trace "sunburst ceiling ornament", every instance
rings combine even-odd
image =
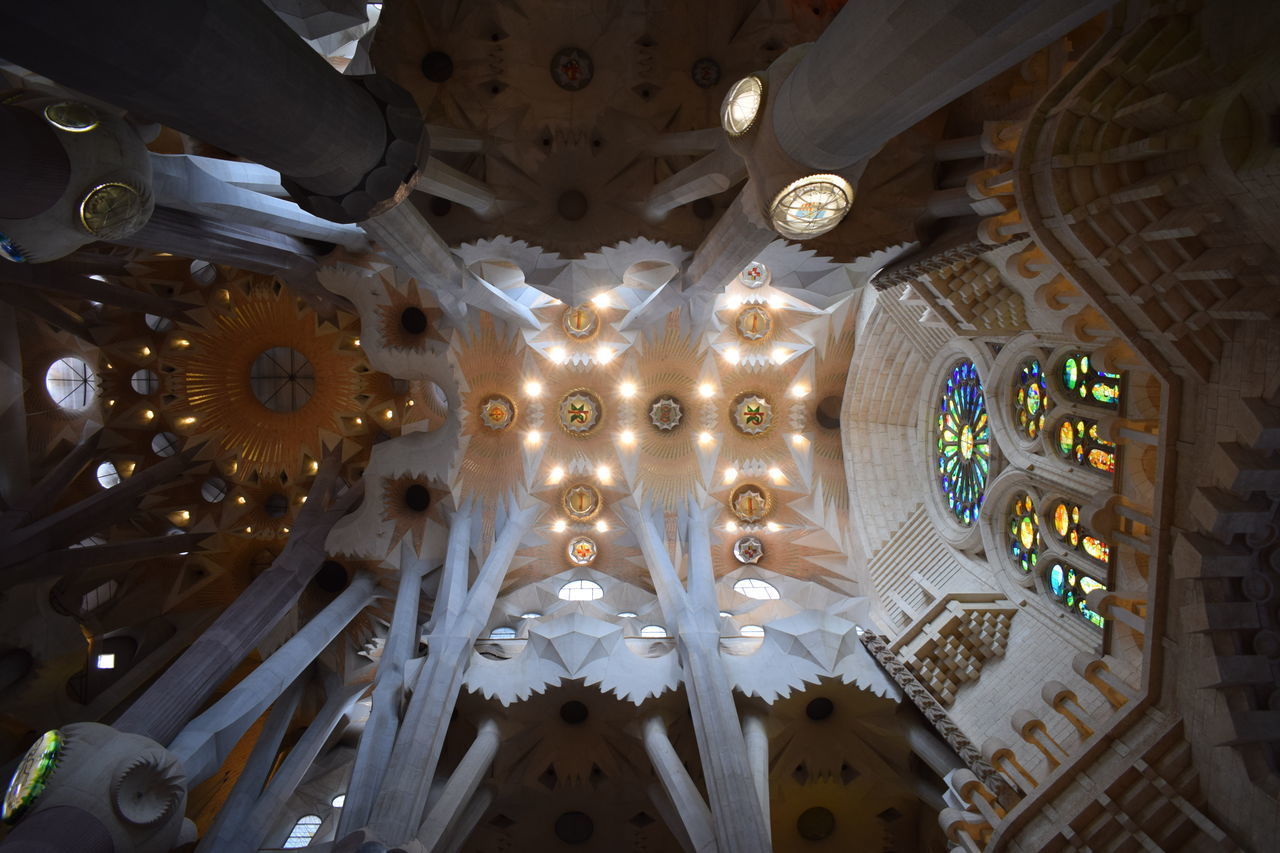
[[[590,83],[593,77],[593,62],[591,57],[586,51],[576,47],[565,47],[555,53],[551,60],[550,71],[553,80],[561,88],[571,92],[583,89]]]
[[[516,407],[512,400],[504,395],[497,394],[486,398],[481,404],[479,413],[482,423],[491,430],[498,431],[507,429],[516,418]]]
[[[567,555],[570,562],[577,566],[586,566],[592,564],[596,558],[598,551],[596,543],[590,537],[580,536],[571,540],[567,547]]]
[[[745,536],[738,539],[733,546],[733,552],[735,559],[744,564],[756,564],[764,555],[763,543],[755,536]]]
[[[752,524],[762,521],[769,513],[772,508],[772,499],[767,489],[757,484],[745,483],[736,488],[731,494],[729,504],[731,510],[737,518],[745,523]]]
[[[652,402],[649,409],[649,416],[651,424],[660,431],[670,431],[679,426],[683,418],[683,410],[679,401],[673,397],[665,395],[659,397]]]
[[[576,521],[584,521],[588,520],[598,513],[601,507],[601,496],[597,489],[589,484],[577,484],[565,490],[562,499],[562,505],[566,513]]]
[[[762,287],[771,282],[771,274],[767,266],[759,261],[754,261],[743,269],[739,276],[739,280],[744,286],[754,289]]]
[[[566,308],[562,317],[562,325],[566,334],[577,339],[586,339],[592,337],[597,331],[599,327],[599,318],[597,312],[588,304],[579,304]]]
[[[755,392],[748,392],[737,396],[731,407],[731,418],[738,431],[746,435],[756,436],[766,433],[773,424],[773,408],[767,399]]]
[[[584,437],[594,431],[601,421],[603,413],[603,406],[598,396],[587,389],[576,389],[566,394],[559,404],[559,416],[562,427],[571,434]]]
[[[768,337],[772,330],[772,320],[768,312],[760,306],[754,305],[747,307],[740,312],[736,321],[736,327],[739,335],[744,339],[750,341],[757,341]]]

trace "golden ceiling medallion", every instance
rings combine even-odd
[[[516,407],[513,401],[504,395],[496,394],[488,397],[481,403],[479,412],[481,421],[488,428],[495,431],[501,431],[509,427],[516,417]]]
[[[562,499],[562,504],[565,511],[574,521],[586,521],[593,517],[601,508],[601,497],[597,489],[589,484],[578,484],[565,490]]]
[[[585,388],[579,388],[568,392],[562,399],[559,406],[559,418],[562,427],[572,435],[584,437],[593,432],[599,424],[603,415],[603,404],[596,394]]]
[[[586,339],[591,337],[598,331],[599,325],[598,313],[589,305],[583,304],[567,307],[562,317],[562,325],[567,335],[577,339]]]
[[[100,121],[96,112],[88,105],[72,101],[65,101],[46,106],[42,112],[49,123],[61,130],[71,133],[81,133],[90,131],[99,126]]]
[[[771,427],[773,416],[772,406],[765,397],[755,392],[747,392],[739,395],[733,402],[730,411],[732,422],[737,430],[745,435],[754,436],[765,434]]]
[[[736,321],[737,333],[744,339],[750,341],[757,341],[768,337],[772,330],[772,319],[766,310],[759,306],[754,305],[747,307],[740,312]]]
[[[150,213],[149,201],[138,189],[121,182],[105,182],[94,187],[86,193],[79,206],[79,216],[82,225],[88,233],[100,239],[109,240],[125,236],[144,224]]]
[[[598,553],[597,545],[590,537],[580,536],[571,540],[567,547],[568,558],[571,563],[578,566],[587,566],[594,562]]]
[[[764,519],[772,509],[772,499],[767,489],[757,484],[747,483],[739,486],[730,494],[729,507],[736,517],[744,523],[756,523]]]

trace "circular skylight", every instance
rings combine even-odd
[[[760,600],[776,600],[781,598],[778,591],[771,583],[755,578],[744,578],[734,584],[735,591],[749,598]]]
[[[158,456],[165,457],[169,457],[174,455],[178,452],[179,446],[179,440],[177,436],[170,432],[159,432],[152,438],[151,445],[152,449]]]
[[[589,580],[575,580],[565,584],[558,592],[559,599],[570,601],[588,601],[603,598],[603,589],[599,584]]]
[[[120,475],[115,465],[109,461],[104,461],[96,468],[96,478],[102,488],[110,488],[120,483],[121,479]]]
[[[255,398],[268,409],[275,412],[293,412],[303,407],[311,398],[315,389],[315,373],[310,361],[300,353],[288,347],[273,347],[260,354],[253,362],[250,369],[250,385]]]
[[[159,386],[159,379],[156,373],[148,369],[143,368],[138,370],[133,373],[130,379],[130,385],[135,392],[141,395],[148,395],[155,392]]]
[[[97,396],[97,375],[87,362],[75,356],[67,356],[56,361],[50,366],[46,374],[45,386],[50,398],[63,410],[71,412],[83,411],[91,405]]]

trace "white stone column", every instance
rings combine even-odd
[[[771,98],[772,129],[782,150],[797,163],[817,171],[838,171],[875,154],[889,139],[1113,5],[1114,0],[860,0],[845,6]]]
[[[655,715],[646,719],[642,725],[643,743],[647,754],[672,805],[692,849],[698,853],[708,853],[718,850],[710,811],[670,741],[663,718]],[[675,827],[671,827],[674,835],[680,836]]]
[[[190,722],[174,739],[169,749],[182,760],[190,787],[194,787],[215,772],[234,746],[253,723],[284,690],[329,644],[373,598],[376,583],[371,575],[361,573],[354,578],[345,590],[266,660],[215,704]]]
[[[418,839],[428,851],[439,851],[457,828],[465,814],[465,809],[472,800],[492,763],[501,740],[499,726],[491,718],[480,723],[474,740],[438,797],[433,799],[432,804],[418,832]]]
[[[746,177],[746,166],[738,156],[724,143],[719,148],[659,183],[651,191],[644,205],[644,217],[651,222],[661,221],[674,208],[723,191]]]
[[[748,758],[766,826],[770,826],[769,749],[768,734],[764,718],[760,714],[748,712],[743,718],[742,723]]]
[[[391,844],[409,840],[418,831],[468,661],[474,652],[474,643],[491,611],[513,555],[544,506],[538,503],[513,511],[491,549],[458,616],[446,619],[430,636],[427,658],[416,680],[412,695],[370,819],[370,827]]]

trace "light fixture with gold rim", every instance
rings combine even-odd
[[[851,185],[841,176],[829,174],[815,174],[794,181],[777,194],[770,206],[769,212],[774,229],[785,238],[803,240],[819,236],[832,230],[841,222],[851,207],[855,194]]]
[[[749,75],[736,82],[727,93],[721,107],[721,119],[723,128],[730,137],[739,137],[747,133],[755,124],[763,106],[765,98],[765,80],[757,75]]]

